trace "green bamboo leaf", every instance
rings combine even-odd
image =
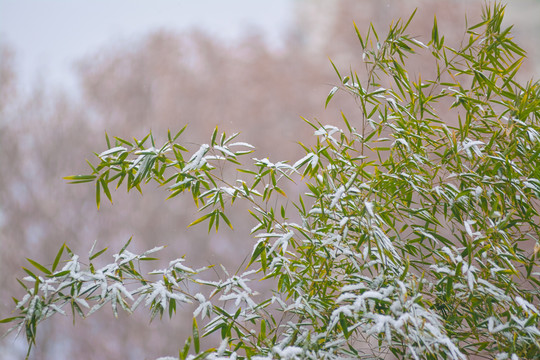
[[[31,259],[27,258],[25,259],[32,264],[32,265],[46,274],[48,275],[52,274],[50,273],[52,272],[45,267],[37,262]]]
[[[56,269],[58,265],[62,255],[65,247],[65,242],[60,248],[56,256],[52,266],[52,271],[53,273]]]
[[[200,351],[199,332],[197,323],[195,317],[193,317],[193,323],[192,328],[193,336],[194,350],[197,355]]]
[[[176,312],[176,300],[174,299],[170,299],[169,302],[169,318],[173,318],[172,317]]]
[[[58,272],[57,272],[49,276],[52,277],[62,277],[69,274],[70,272],[70,270],[66,270]]]
[[[215,228],[216,232],[216,234],[219,228],[219,216],[216,212],[217,210],[214,211],[209,214],[211,215],[210,218],[208,225],[208,232],[210,232],[212,228],[212,227],[215,223]]]
[[[14,316],[16,317],[12,317],[3,319],[0,320],[0,323],[8,323],[14,321],[18,319],[23,319],[26,317],[22,316]]]
[[[217,125],[213,132],[211,136],[211,146],[215,146],[216,145],[216,141],[218,130],[218,128]]]
[[[93,260],[98,257],[106,251],[107,251],[108,248],[107,247],[90,256],[89,259],[90,261]]]
[[[350,332],[349,332],[347,323],[344,315],[342,314],[344,313],[340,313],[339,320],[341,328],[345,337],[345,339],[348,339],[350,335]]]
[[[35,279],[34,290],[33,295],[37,295],[39,291],[39,286],[41,283],[41,281],[39,277],[36,277]]]
[[[113,203],[111,194],[109,190],[108,185],[106,180],[102,178],[103,179],[100,179],[101,186],[104,192],[111,203],[111,204]]]
[[[106,131],[105,132],[105,136],[108,149],[112,148],[111,147],[111,144],[109,138],[109,137]]]
[[[287,197],[286,193],[280,188],[276,186],[274,186],[273,189],[274,190],[284,197]]]
[[[115,139],[118,143],[126,145],[130,147],[133,147],[133,144],[130,142],[121,138],[117,137],[115,137]]]
[[[353,21],[355,31],[358,38],[361,44],[362,49],[363,49],[367,46],[365,46],[363,38],[358,28],[356,23],[354,22]]]
[[[334,63],[333,63],[331,59],[329,59],[330,62],[333,68],[341,82],[343,82],[342,78],[337,68]]]
[[[70,184],[74,184],[91,182],[95,180],[97,176],[93,175],[73,175],[71,176],[67,176],[62,179],[67,180],[72,180],[68,183]]]
[[[133,139],[139,149],[144,149],[144,145],[145,143],[151,135],[151,132],[147,134],[142,140],[138,141],[135,138]]]
[[[325,108],[326,108],[328,104],[335,94],[339,89],[338,87],[333,87],[330,92],[328,96],[327,97],[325,104]]]
[[[188,337],[185,342],[183,349],[179,352],[179,358],[182,360],[188,359],[187,358],[191,344],[191,337]]]
[[[434,16],[434,19],[432,31],[432,37],[431,41],[434,46],[434,48],[439,49],[439,37],[437,21],[436,16]]]
[[[233,228],[232,224],[228,218],[225,214],[224,212],[220,211],[219,214],[221,217],[230,228],[233,229]]]
[[[127,248],[131,242],[132,241],[132,237],[130,237],[126,243],[122,248],[118,254],[121,255]]]
[[[175,141],[184,131],[187,127],[187,125],[185,125],[180,131],[176,133],[176,134],[173,138],[172,140]]]
[[[247,266],[245,267],[247,268],[257,260],[265,248],[266,245],[262,242],[260,242],[256,247],[252,254],[251,258]]]
[[[101,198],[100,189],[100,183],[98,180],[96,183],[96,203],[98,211],[100,207],[100,196]]]
[[[214,214],[213,212],[206,214],[194,221],[190,224],[187,226],[189,227],[193,226],[215,215]]]
[[[406,30],[413,19],[418,9],[419,8],[415,8],[415,9],[410,16],[406,22],[401,30],[401,31],[405,31]]]

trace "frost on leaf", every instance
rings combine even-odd
[[[201,169],[206,163],[206,161],[204,157],[210,148],[208,144],[203,144],[196,153],[193,154],[189,161],[182,170],[182,172],[189,172],[189,171]]]

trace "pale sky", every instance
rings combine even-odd
[[[260,28],[274,45],[279,44],[279,40],[291,21],[293,9],[293,0],[255,1],[251,0],[74,0],[0,0],[0,42],[6,43],[16,50],[18,71],[24,84],[29,84],[42,72],[45,76],[45,80],[62,85],[72,85],[71,70],[73,61],[93,52],[114,41],[129,41],[153,30],[164,28],[182,31],[195,26],[225,40],[234,39],[252,27]]]
[[[130,41],[154,30],[162,28],[184,31],[192,27],[197,27],[225,40],[234,39],[255,27],[261,30],[272,44],[279,45],[279,40],[286,31],[293,19],[295,0],[89,0],[0,0],[0,43],[6,43],[16,51],[17,73],[26,87],[42,74],[46,82],[75,88],[72,66],[75,60],[96,52],[102,47],[115,42]],[[537,38],[540,24],[540,0],[509,0],[507,11],[509,21],[516,24],[514,31]],[[533,52],[535,59],[539,55]]]

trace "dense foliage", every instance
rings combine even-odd
[[[252,146],[214,131],[208,144],[203,144],[188,157],[186,145],[180,141],[183,130],[158,146],[151,133],[142,140],[107,139],[108,149],[98,155],[89,175],[68,176],[72,183],[95,183],[97,205],[104,196],[111,200],[110,186],[141,190],[143,185],[154,181],[170,190],[170,199],[189,190],[202,215],[192,225],[207,222],[209,231],[223,224],[233,227],[227,216],[231,204],[241,200],[250,204],[254,241],[246,270],[211,281],[206,268],[192,269],[179,257],[163,269],[142,274],[138,263],[152,260],[159,247],[137,255],[128,250],[129,241],[114,257],[114,262],[100,267],[93,264],[106,249],[90,252],[86,262],[64,244],[50,267],[30,260],[31,269],[23,268],[28,275],[20,282],[27,292],[16,304],[16,316],[2,320],[25,332],[31,351],[40,321],[68,309],[84,318],[108,304],[115,314],[121,309],[129,313],[144,305],[152,316],[173,315],[180,303],[194,303],[193,335],[177,355],[181,359],[332,359],[345,358],[466,359],[473,354],[496,359],[537,358],[540,351],[539,309],[540,189],[540,85],[532,82],[521,84],[515,79],[525,54],[510,38],[510,28],[502,29],[503,5],[485,5],[482,22],[467,27],[462,43],[452,48],[439,33],[435,18],[431,40],[425,44],[405,32],[412,18],[392,23],[385,38],[380,36],[372,25],[364,37],[356,28],[366,69],[344,76],[335,68],[341,84],[330,91],[327,104],[338,91],[351,94],[359,105],[360,115],[352,119],[343,114],[344,128],[307,121],[315,129],[316,144],[304,147],[307,155],[295,162],[255,159],[252,165],[242,165],[241,159],[252,152]],[[433,66],[412,77],[416,56],[431,56]],[[199,338],[215,333],[223,340],[215,348],[203,349]],[[274,290],[266,297],[251,288],[254,282],[267,282]],[[287,194],[293,182],[300,182],[291,192],[304,189],[297,201]]]

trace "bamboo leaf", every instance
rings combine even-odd
[[[328,105],[328,104],[335,94],[339,89],[338,87],[333,87],[330,92],[328,96],[327,97],[325,104],[325,109]]]
[[[212,212],[206,214],[194,221],[190,224],[187,226],[190,227],[200,223],[209,218],[213,216],[214,213]]]
[[[195,317],[193,317],[193,323],[192,328],[193,338],[194,350],[197,355],[200,351],[199,332],[197,323]]]
[[[32,264],[32,265],[46,274],[49,275],[51,274],[51,271],[47,269],[47,268],[33,260],[28,258],[25,259]]]
[[[65,242],[60,248],[56,256],[52,266],[52,271],[53,273],[56,269],[58,265],[62,255],[65,247]]]

